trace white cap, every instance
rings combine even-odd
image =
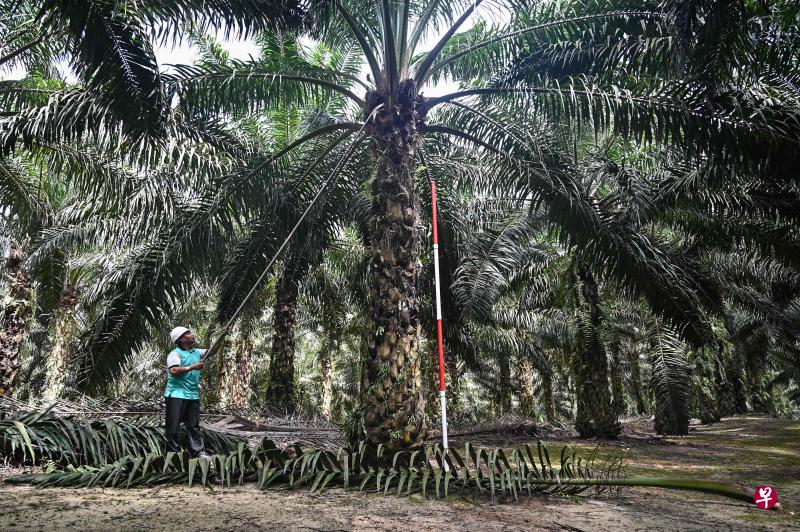
[[[178,326],[173,329],[170,333],[170,338],[172,343],[175,343],[181,336],[190,331],[190,329],[182,326]]]

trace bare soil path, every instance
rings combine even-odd
[[[704,478],[731,482],[753,487],[767,483],[776,487],[784,510],[764,512],[751,505],[704,494],[654,489],[626,489],[620,494],[573,497],[521,497],[519,501],[478,502],[452,497],[447,501],[412,496],[401,498],[331,489],[313,496],[306,491],[258,491],[254,486],[209,488],[177,486],[125,490],[113,489],[40,489],[0,484],[0,530],[173,530],[177,529],[222,530],[290,529],[295,530],[522,530],[688,530],[800,530],[800,423],[755,416],[731,418],[710,426],[695,426],[688,437],[663,440],[626,436],[619,441],[601,445],[600,453],[625,457],[628,476],[653,475]],[[574,447],[590,449],[596,444],[569,440]],[[494,441],[486,443],[511,445],[511,442]]]

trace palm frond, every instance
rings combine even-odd
[[[48,220],[52,215],[51,207],[42,195],[40,185],[34,182],[30,171],[15,160],[0,157],[0,202],[4,207],[3,217],[7,219],[12,223],[20,225],[24,233],[35,233],[38,229],[47,224]]]
[[[653,66],[670,49],[659,12],[639,9],[594,9],[592,3],[580,12],[575,12],[574,5],[545,3],[533,6],[531,10],[519,12],[508,26],[494,29],[478,24],[450,39],[443,53],[444,57],[431,68],[431,81],[440,81],[444,75],[452,79],[492,79],[502,72],[537,71],[558,78],[570,75],[608,72],[616,66],[625,68],[630,73],[639,69],[644,72],[653,70]],[[643,61],[634,60],[638,56],[645,57]]]
[[[655,427],[657,432],[663,434],[688,434],[689,414],[689,398],[691,391],[691,383],[685,350],[677,336],[668,329],[655,323],[655,330],[650,343],[652,351],[651,367],[652,365],[651,386],[654,395],[656,407],[656,420]]]
[[[96,102],[124,124],[126,130],[136,134],[160,134],[163,130],[167,107],[161,84],[160,74],[152,46],[146,30],[138,20],[112,2],[94,1],[88,6],[83,2],[64,0],[49,0],[40,12],[40,19],[63,30],[68,40],[67,48],[72,56],[72,68],[80,75]]]
[[[0,451],[5,457],[33,464],[42,464],[49,460],[60,467],[73,466],[100,466],[113,463],[130,455],[142,456],[162,453],[165,439],[164,429],[151,419],[132,422],[115,419],[90,420],[56,415],[49,410],[39,411],[32,410],[4,416],[0,420]],[[226,434],[201,429],[204,441],[210,452],[228,452],[236,450],[241,440]]]
[[[363,100],[348,88],[349,79],[335,72],[310,65],[293,57],[296,64],[276,64],[274,70],[261,62],[233,62],[229,65],[176,65],[174,74],[167,75],[165,80],[170,91],[179,95],[182,108],[192,114],[202,113],[206,115],[229,113],[240,116],[264,109],[275,109],[292,104],[323,108],[335,93],[342,94],[363,108]]]
[[[83,425],[81,433],[97,436],[102,425],[113,435],[107,440],[97,437],[79,442],[64,441],[66,430],[57,424],[54,432],[66,445],[42,439],[58,449],[67,448],[66,456],[79,457],[76,447],[93,445],[102,441],[120,446],[112,453],[91,455],[98,462],[77,467],[70,463],[66,468],[40,474],[20,475],[7,482],[62,487],[96,486],[119,487],[185,482],[191,485],[199,472],[202,485],[216,480],[230,485],[235,478],[238,483],[253,482],[261,489],[272,487],[298,488],[305,486],[315,493],[333,485],[400,496],[415,493],[446,498],[453,494],[495,497],[562,493],[574,495],[593,488],[598,492],[626,486],[647,486],[704,491],[741,500],[753,500],[751,495],[723,483],[677,479],[619,478],[621,460],[611,460],[596,467],[594,452],[588,459],[580,456],[568,446],[562,448],[556,459],[551,460],[550,451],[540,442],[507,452],[501,449],[485,449],[467,443],[462,452],[439,445],[387,454],[382,446],[374,447],[362,443],[356,448],[341,448],[338,453],[295,446],[290,455],[281,451],[271,440],[265,439],[253,450],[229,437],[220,448],[215,448],[211,461],[190,459],[182,453],[147,452],[141,455],[125,455],[109,463],[106,458],[131,447],[130,426],[98,421],[97,432]],[[19,422],[1,433],[14,439],[28,432],[24,425]],[[17,442],[33,451],[33,439],[22,437]],[[146,436],[138,436],[145,441],[143,450],[150,446]]]
[[[703,86],[689,82],[667,82],[649,85],[646,90],[634,90],[621,86],[605,87],[582,75],[565,81],[535,79],[523,86],[503,86],[465,90],[429,99],[426,105],[433,107],[447,101],[481,95],[484,102],[493,98],[506,98],[509,103],[509,115],[530,116],[577,129],[584,127],[595,132],[609,130],[619,135],[647,144],[652,143],[680,148],[689,156],[705,157],[711,152],[720,163],[783,177],[790,177],[800,154],[800,145],[796,141],[800,127],[800,116],[796,110],[757,95],[734,93],[719,95],[710,94]]]

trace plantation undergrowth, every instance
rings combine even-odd
[[[45,411],[16,414],[0,420],[0,447],[5,458],[43,467],[44,472],[19,475],[5,481],[14,484],[30,484],[42,487],[105,487],[122,488],[181,483],[194,485],[255,483],[259,488],[305,488],[317,493],[332,486],[402,496],[418,493],[439,498],[454,495],[495,499],[499,496],[517,499],[520,495],[555,494],[575,495],[590,490],[598,493],[627,486],[647,486],[702,491],[746,501],[752,501],[752,495],[725,483],[694,479],[622,477],[622,459],[598,460],[596,450],[585,456],[564,444],[554,456],[541,441],[514,449],[486,448],[467,443],[460,449],[445,449],[438,443],[420,448],[390,453],[383,447],[361,443],[354,447],[342,447],[336,452],[320,449],[304,449],[298,445],[282,449],[266,437],[253,449],[241,438],[210,430],[202,431],[211,460],[200,460],[181,453],[163,453],[164,430],[149,421],[89,420],[61,416]]]

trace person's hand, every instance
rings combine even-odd
[[[191,366],[191,369],[194,370],[200,370],[203,368],[204,364],[205,363],[201,361]]]

